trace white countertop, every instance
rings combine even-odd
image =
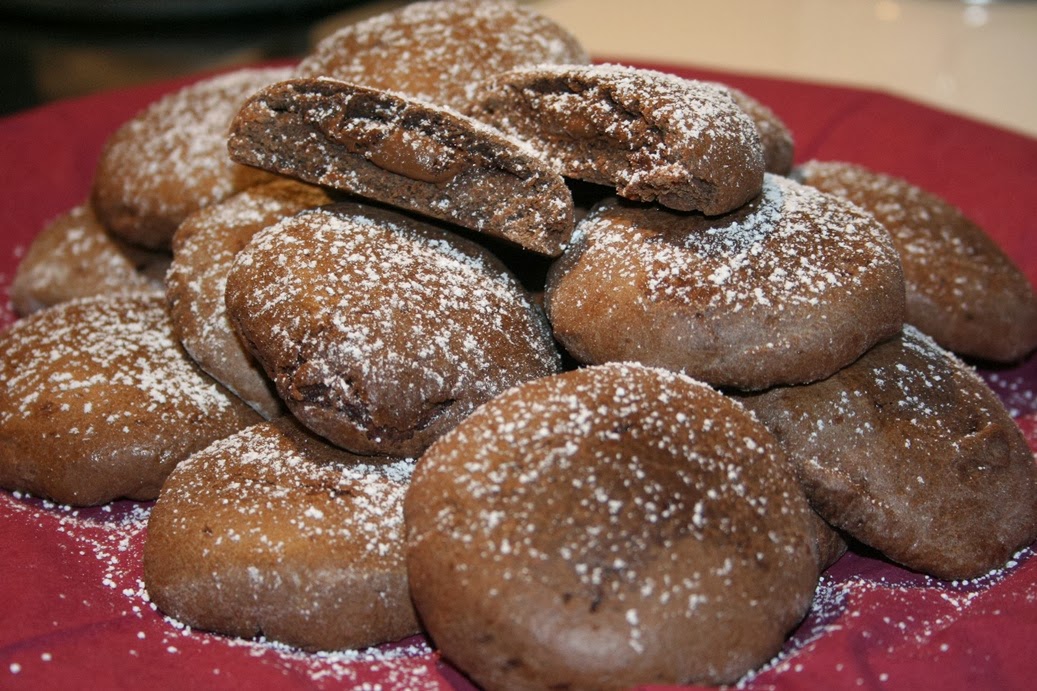
[[[1037,137],[1037,1],[965,2],[958,0],[528,0],[528,4],[568,28],[595,57],[674,63],[767,76],[774,76],[880,89]]]

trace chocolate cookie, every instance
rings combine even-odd
[[[520,385],[489,402],[437,442],[421,458],[405,500],[408,574],[414,603],[429,633],[443,654],[486,689],[567,688],[619,689],[645,684],[730,683],[772,657],[807,610],[817,581],[816,540],[808,505],[772,435],[736,402],[680,374],[629,364],[613,364],[582,369]]]
[[[169,477],[150,516],[143,558],[144,580],[151,600],[165,613],[193,627],[248,638],[259,636],[310,651],[366,647],[417,633],[418,626],[408,591],[404,558],[403,499],[414,462],[355,456],[321,442],[288,418],[249,427],[198,452],[179,465]]]
[[[737,211],[715,218],[611,200],[603,203],[579,225],[569,248],[549,273],[545,304],[556,337],[575,358],[584,363],[631,360],[684,372],[719,386],[752,389],[821,379],[853,361],[875,343],[899,332],[903,319],[904,288],[899,261],[887,234],[872,217],[845,201],[780,177],[768,175],[762,195]]]
[[[33,313],[0,334],[0,486],[72,505],[95,505],[123,497],[142,500],[154,499],[168,474],[179,461],[213,441],[260,420],[258,415],[197,368],[175,340],[161,294],[104,296],[74,300]]]
[[[91,199],[99,219],[114,234],[131,243],[155,249],[168,249],[177,225],[193,211],[226,198],[239,191],[272,178],[268,174],[232,163],[227,154],[226,140],[229,124],[245,99],[261,87],[285,78],[291,73],[287,68],[243,69],[201,81],[157,101],[119,128],[107,141],[96,170]]]
[[[741,399],[774,432],[796,466],[801,481],[814,507],[828,522],[907,567],[946,579],[974,578],[1004,564],[1015,551],[1037,539],[1037,472],[1032,451],[997,397],[974,372],[913,327],[907,326],[901,335],[870,350],[860,360],[827,379],[807,386],[784,387]]]
[[[762,146],[755,122],[736,103],[725,87],[648,70],[612,65],[580,66],[542,66],[515,70],[492,77],[480,86],[467,113],[525,141],[544,153],[557,169],[569,177],[615,187],[620,197],[658,203],[677,210],[698,210],[711,216],[732,211],[759,195],[763,181],[764,163]]]
[[[226,283],[227,310],[237,330],[273,381],[289,409],[307,426],[340,446],[358,453],[415,456],[479,404],[512,385],[557,371],[561,362],[544,317],[512,275],[487,250],[432,225],[369,205],[341,204],[301,213],[259,233],[237,256]]]
[[[792,170],[794,159],[794,138],[792,132],[773,110],[745,92],[726,85],[720,85],[725,87],[738,105],[755,122],[762,146],[766,172],[782,175],[786,175]]]
[[[224,294],[226,279],[235,256],[257,232],[296,212],[333,202],[332,198],[321,188],[283,179],[258,186],[194,213],[181,224],[173,238],[174,259],[166,280],[166,291],[174,332],[192,358],[207,372],[269,419],[283,412],[283,405],[268,377],[240,341],[227,315]]]
[[[234,121],[229,141],[230,156],[236,161],[341,190],[509,240],[536,252],[559,255],[573,229],[573,199],[562,177],[525,146],[480,123],[449,110],[388,92],[326,79],[312,79],[283,82],[264,89],[246,103]]]
[[[818,546],[818,560],[819,570],[823,572],[841,558],[848,550],[849,546],[841,533],[835,529],[816,513],[812,511],[812,515]]]
[[[906,181],[848,163],[811,161],[797,168],[793,175],[804,183],[846,198],[874,215],[890,233],[901,257],[907,294],[907,321],[925,332],[943,346],[962,355],[1003,362],[1015,361],[1037,348],[1037,296],[1027,277],[979,226],[946,201]]]
[[[99,221],[88,203],[72,209],[46,225],[34,239],[18,266],[10,287],[10,298],[16,312],[24,316],[43,308],[75,298],[129,291],[161,290],[163,277],[170,262],[168,253],[154,252],[132,247],[111,236]]]
[[[416,2],[343,28],[322,40],[299,65],[295,74],[299,77],[327,77],[400,93],[427,102],[459,108],[467,103],[475,83],[496,73],[524,65],[588,63],[590,59],[574,37],[554,22],[530,9],[513,3],[482,0],[450,0],[434,2]]]

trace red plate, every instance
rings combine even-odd
[[[65,686],[116,687],[293,688],[465,688],[469,685],[419,637],[371,651],[308,655],[263,642],[245,642],[189,630],[163,617],[150,606],[141,579],[140,556],[149,505],[126,502],[95,509],[73,510],[0,491],[0,687],[56,688]],[[743,685],[749,689],[844,688],[907,689],[1032,688],[1032,654],[1037,647],[1037,562],[1031,546],[1000,571],[970,582],[945,583],[914,574],[877,559],[848,554],[822,577],[814,609],[776,660]],[[796,133],[798,162],[813,158],[853,161],[906,179],[948,199],[981,224],[1037,284],[1037,245],[1029,236],[1034,216],[1033,194],[1037,187],[1037,141],[878,92],[666,67],[683,76],[713,79],[738,87],[772,107]],[[43,223],[86,199],[96,159],[106,136],[148,102],[186,83],[182,80],[57,103],[0,120],[0,187],[4,195],[0,207],[0,281],[6,286],[23,250]],[[1037,447],[1037,357],[1019,366],[985,374]],[[14,319],[6,305],[0,312],[0,325]]]

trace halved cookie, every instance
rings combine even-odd
[[[869,212],[889,231],[903,264],[907,301],[907,320],[945,347],[962,355],[1003,362],[1016,361],[1037,348],[1037,295],[1026,276],[977,224],[943,199],[901,179],[849,163],[811,161],[796,168],[792,175],[803,183],[847,199]]]
[[[328,445],[287,417],[251,426],[192,455],[170,475],[149,518],[143,558],[145,584],[151,600],[165,613],[195,628],[248,638],[259,636],[309,650],[360,648],[400,639],[419,630],[409,595],[404,560],[403,499],[414,461],[356,456]]]
[[[235,161],[348,192],[506,239],[543,254],[558,255],[573,229],[573,199],[562,177],[527,147],[478,122],[449,110],[389,92],[328,79],[303,79],[274,84],[255,95],[243,107],[233,123],[228,148]]]
[[[875,343],[898,333],[903,323],[904,289],[899,260],[886,231],[870,216],[848,202],[781,177],[768,175],[761,196],[734,212],[714,218],[612,199],[601,204],[579,225],[569,248],[549,273],[544,303],[556,337],[575,358],[584,363],[630,360],[680,371],[718,386],[751,389],[822,379],[856,359]]]
[[[614,65],[578,66],[542,66],[515,70],[492,77],[480,86],[467,113],[525,141],[546,154],[556,168],[568,177],[615,187],[620,196],[685,211],[696,210],[712,216],[732,211],[757,196],[763,183],[764,161],[761,140],[754,120],[738,105],[725,87],[654,71]]]
[[[178,462],[214,441],[262,419],[253,410],[201,371],[175,340],[161,293],[102,296],[73,300],[34,313],[0,334],[0,486],[72,505],[95,505],[122,497],[149,501],[158,496],[160,486]]]
[[[998,398],[972,370],[910,325],[900,336],[877,346],[854,363],[824,381],[805,386],[782,387],[741,399],[776,435],[795,466],[812,505],[831,524],[905,566],[945,579],[975,578],[1005,563],[1015,551],[1037,539],[1037,469],[1031,449]]]

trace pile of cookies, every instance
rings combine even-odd
[[[20,266],[10,293],[22,319],[0,335],[0,486],[74,505],[154,499],[144,556],[147,592],[162,611],[194,627],[317,650],[367,647],[424,631],[447,658],[484,688],[621,688],[639,684],[729,684],[769,660],[808,610],[820,572],[857,542],[909,568],[950,580],[982,575],[1037,538],[1037,471],[1031,450],[998,399],[957,355],[1011,363],[1037,348],[1037,299],[1025,276],[960,212],[914,185],[848,164],[816,161],[793,168],[793,136],[768,107],[729,87],[623,66],[594,64],[567,30],[509,1],[422,1],[339,30],[293,68],[247,69],[203,81],[158,101],[114,133],[101,156],[90,199],[43,230]]]

